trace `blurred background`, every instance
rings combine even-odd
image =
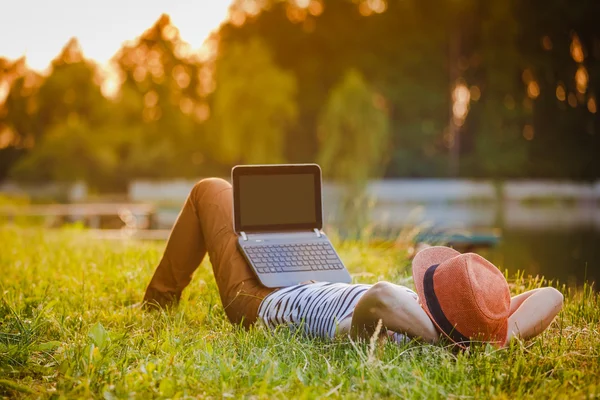
[[[147,230],[147,237],[163,238],[177,216],[178,209],[195,180],[209,176],[229,177],[231,166],[244,163],[319,162],[326,178],[325,213],[330,228],[347,237],[369,236],[392,241],[410,230],[415,240],[453,244],[483,252],[496,263],[512,271],[520,269],[572,284],[598,280],[600,273],[600,120],[597,95],[600,91],[600,2],[593,0],[438,0],[361,0],[107,1],[94,3],[69,0],[47,2],[27,0],[0,5],[0,206],[1,217],[13,222],[20,217],[40,217],[49,226],[80,219],[92,228]]]

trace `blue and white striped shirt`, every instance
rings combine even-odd
[[[318,282],[313,284],[296,285],[281,289],[270,294],[262,301],[258,311],[259,318],[270,330],[281,325],[286,325],[294,331],[301,329],[303,334],[313,337],[331,338],[335,336],[338,324],[345,319],[351,316],[359,300],[372,285],[362,284],[353,284]],[[417,298],[416,293],[406,287],[405,289],[410,292]]]

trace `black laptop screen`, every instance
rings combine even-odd
[[[321,221],[320,174],[314,173],[298,173],[300,171],[293,171],[297,173],[241,174],[234,177],[236,186],[235,201],[236,227],[241,231],[268,231],[321,228]]]
[[[316,224],[316,214],[314,196],[314,176],[310,174],[296,174],[292,175],[268,175],[240,176],[240,221],[242,226],[279,225]]]

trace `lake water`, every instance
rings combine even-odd
[[[484,235],[495,234],[499,237],[498,243],[490,248],[479,248],[475,250],[487,258],[502,269],[508,269],[511,275],[520,269],[533,276],[539,275],[571,285],[581,286],[585,282],[600,282],[600,207],[594,202],[543,202],[530,204],[511,201],[474,204],[463,203],[403,204],[382,204],[373,207],[370,218],[376,224],[393,227],[414,226],[449,233],[479,232]]]
[[[505,268],[512,272],[523,270],[528,274],[535,275],[542,275],[549,279],[557,279],[561,282],[570,285],[583,285],[584,281],[600,283],[600,232],[596,229],[582,228],[564,230],[556,229],[549,230],[521,229],[503,229],[501,241],[496,247],[483,251],[482,255],[487,257],[498,266]]]

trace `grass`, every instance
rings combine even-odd
[[[313,398],[331,397],[356,398],[587,398],[600,396],[600,298],[589,286],[577,290],[560,287],[565,295],[565,308],[548,331],[534,341],[513,343],[509,349],[502,350],[481,346],[457,354],[444,347],[412,342],[406,345],[355,343],[348,340],[329,342],[295,336],[285,329],[270,333],[262,329],[246,331],[229,325],[223,312],[207,260],[199,268],[179,307],[166,312],[144,312],[127,307],[139,301],[163,249],[162,242],[114,242],[94,240],[79,229],[50,230],[17,228],[4,225],[0,230],[0,396],[23,398],[186,398],[194,397]],[[337,248],[351,271],[361,283],[384,279],[413,286],[403,249],[381,246],[371,247],[358,243],[341,243]],[[514,294],[548,283],[541,279],[526,278],[522,274],[510,279]]]

